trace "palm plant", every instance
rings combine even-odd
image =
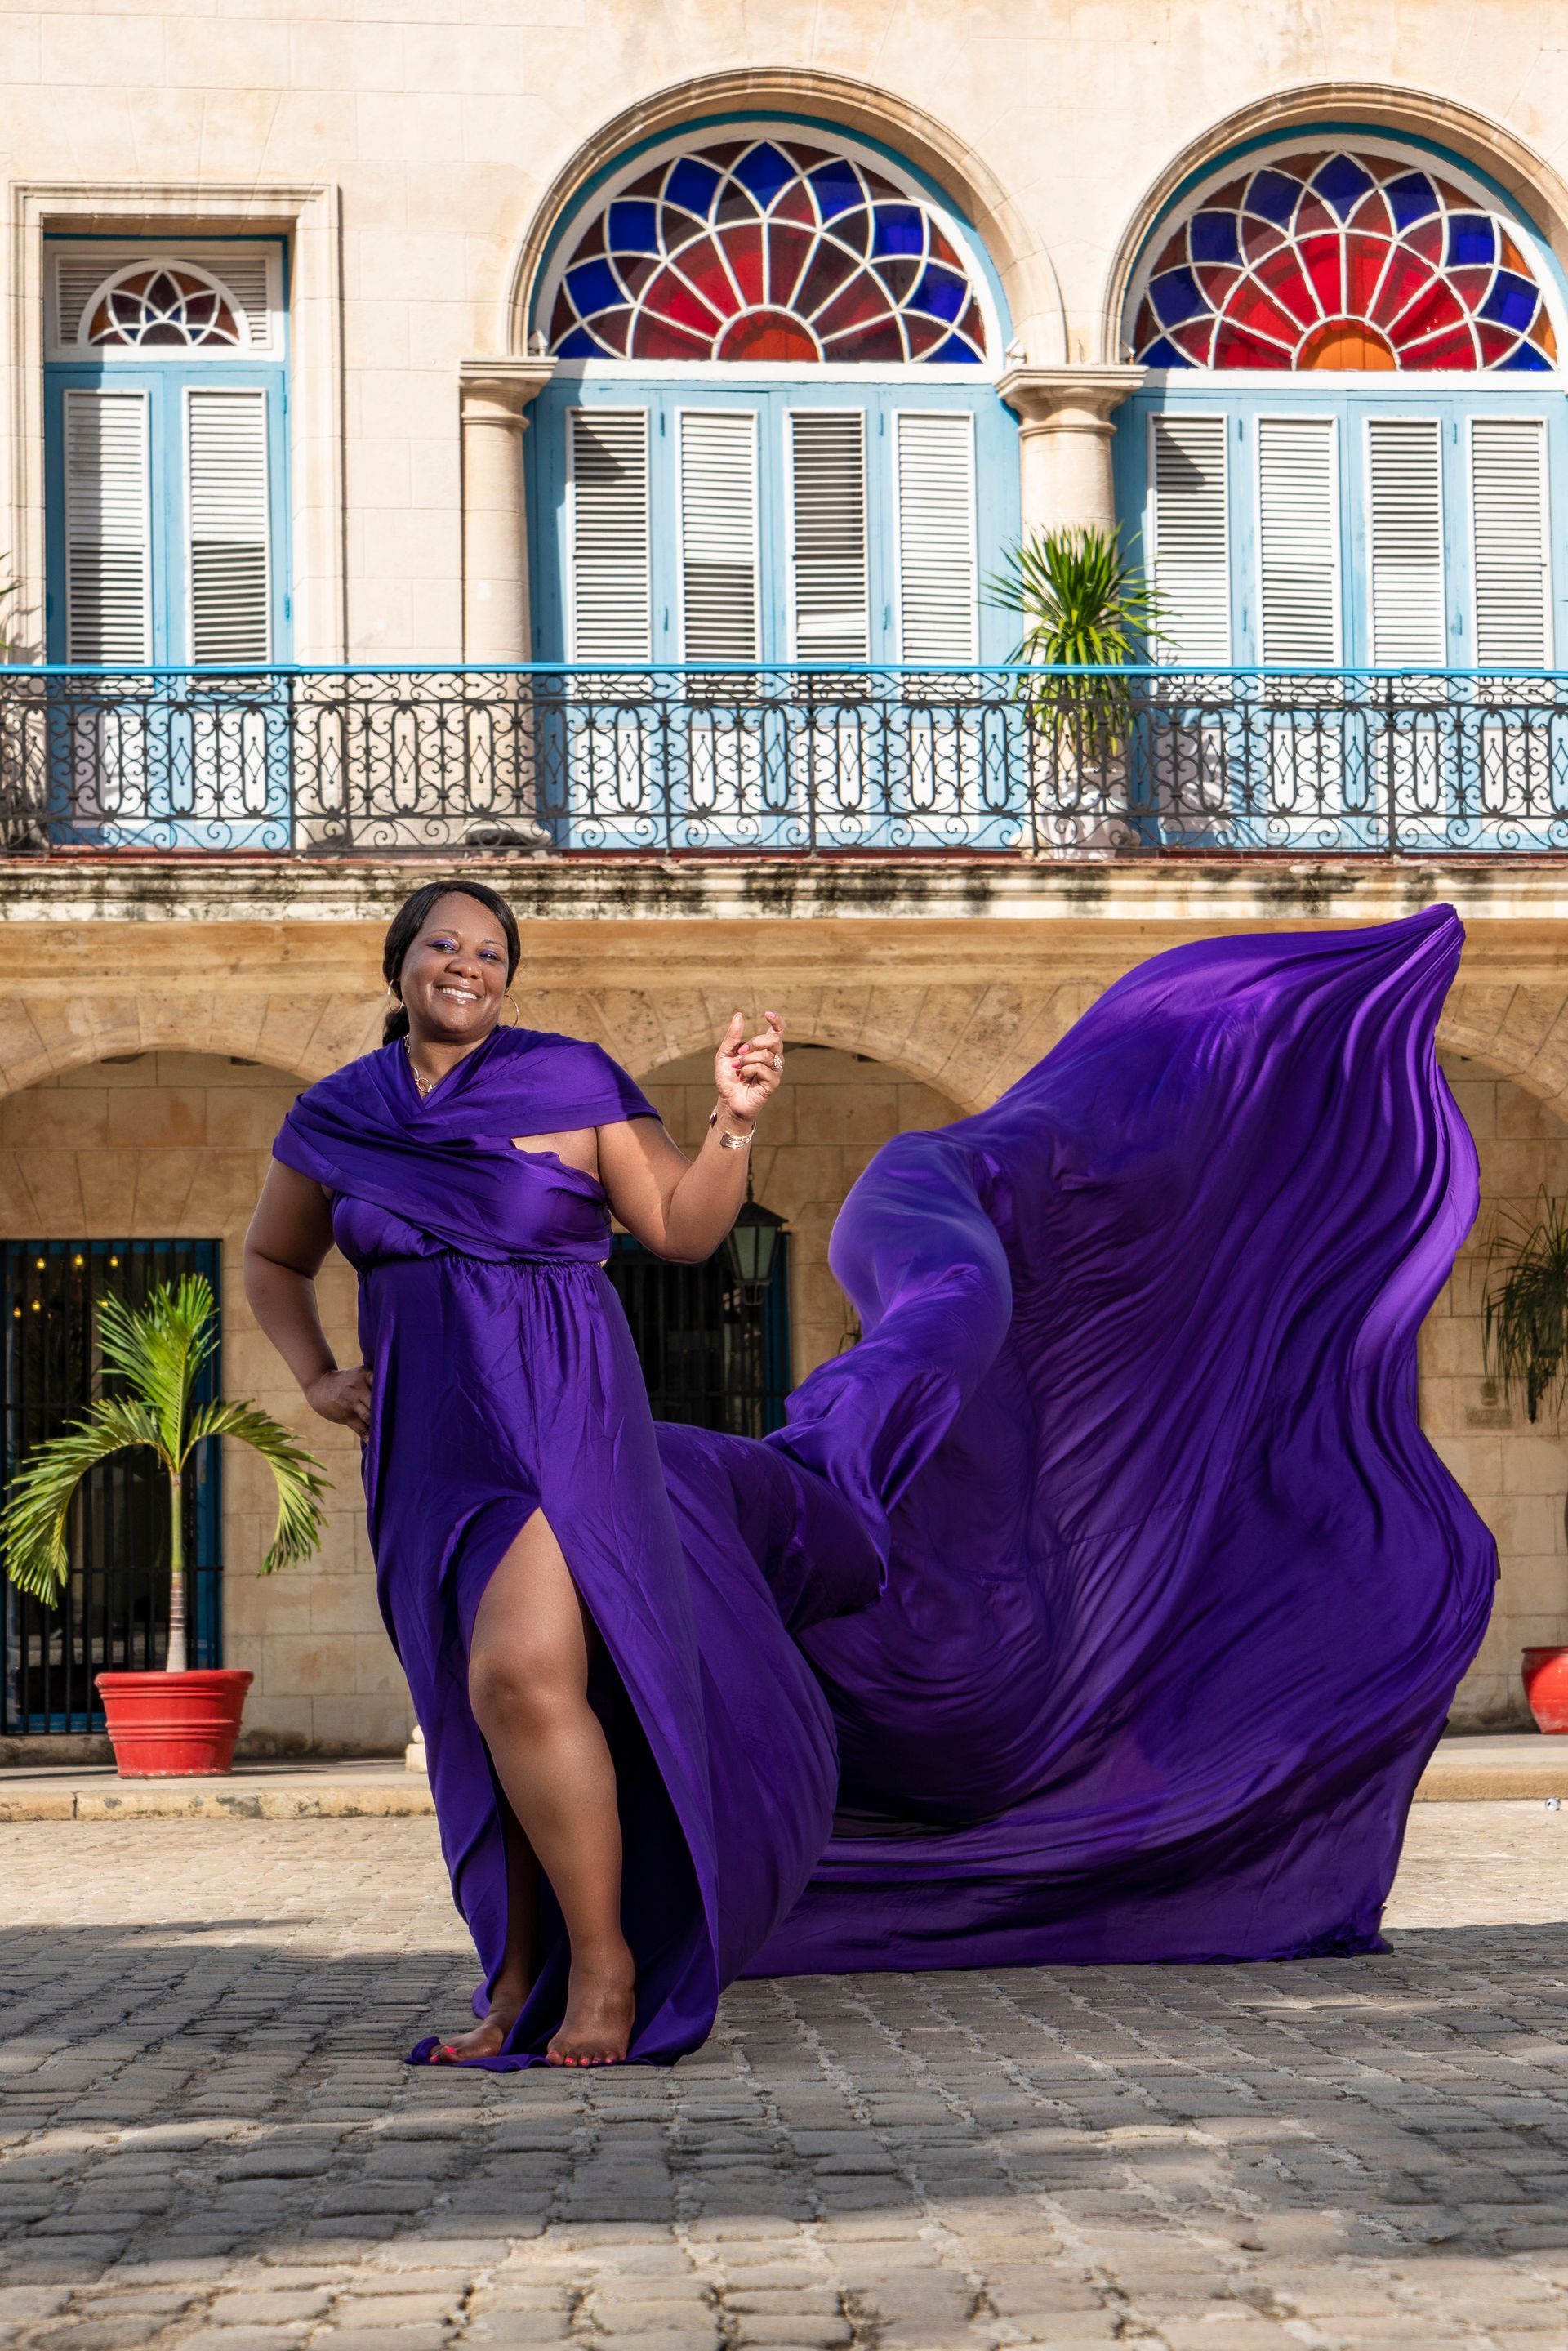
[[[1495,1219],[1487,1254],[1487,1281],[1483,1295],[1483,1346],[1488,1371],[1502,1379],[1505,1395],[1523,1389],[1528,1419],[1534,1424],[1543,1401],[1560,1411],[1568,1380],[1568,1203],[1552,1198],[1542,1186],[1533,1217],[1501,1209]]]
[[[150,1448],[162,1464],[171,1489],[171,1589],[167,1670],[186,1670],[186,1604],[182,1500],[186,1470],[198,1447],[212,1439],[229,1437],[254,1450],[274,1473],[279,1512],[263,1573],[307,1558],[320,1542],[324,1468],[272,1416],[249,1404],[196,1401],[197,1381],[217,1345],[216,1312],[211,1283],[192,1274],[152,1290],[140,1311],[109,1295],[99,1301],[96,1329],[102,1364],[126,1384],[126,1391],[95,1400],[84,1416],[33,1449],[15,1473],[0,1519],[0,1548],[8,1577],[20,1590],[47,1604],[57,1600],[71,1573],[67,1531],[69,1509],[82,1478],[96,1464],[125,1449]]]
[[[1085,526],[1039,533],[1008,552],[1003,569],[986,582],[987,601],[1021,617],[1023,630],[1011,660],[1053,672],[1116,671],[1146,659],[1163,636],[1158,594],[1138,563],[1122,547],[1119,529]],[[1057,674],[1026,681],[1023,688],[1034,722],[1059,731],[1065,726],[1116,737],[1124,732],[1132,716],[1132,694],[1125,677]]]

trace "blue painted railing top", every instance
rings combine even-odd
[[[0,829],[12,852],[66,850],[389,854],[515,848],[570,853],[1019,853],[1091,859],[1186,852],[1323,855],[1568,852],[1568,672],[826,665],[320,667],[119,670],[53,665],[0,668]]]

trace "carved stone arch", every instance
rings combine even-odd
[[[1568,270],[1568,182],[1527,143],[1495,120],[1438,93],[1377,83],[1335,81],[1308,84],[1250,103],[1209,128],[1168,162],[1138,202],[1112,256],[1095,330],[1099,359],[1109,364],[1121,357],[1121,320],[1140,257],[1164,211],[1185,183],[1236,147],[1263,138],[1317,131],[1325,122],[1355,122],[1389,138],[1409,137],[1430,141],[1497,182],[1533,222],[1559,265]]]
[[[263,1064],[307,1085],[378,1041],[379,1013],[358,1002],[309,1004],[248,992],[232,998],[147,987],[131,994],[78,999],[62,1023],[54,1007],[19,998],[0,1003],[0,1097],[114,1055],[165,1050],[234,1057]]]
[[[932,116],[907,100],[849,77],[815,69],[751,68],[692,78],[649,95],[609,120],[575,152],[544,192],[517,253],[506,305],[507,351],[525,357],[529,313],[544,263],[556,230],[589,179],[643,141],[674,134],[684,126],[716,115],[776,112],[813,119],[885,143],[932,179],[964,217],[997,270],[1011,314],[1011,332],[1033,364],[1064,364],[1066,355],[1064,311],[1054,266],[1024,214],[981,157]]]

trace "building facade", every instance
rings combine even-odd
[[[604,1041],[692,1138],[706,1113],[705,1060],[733,1007],[783,1008],[796,1049],[754,1162],[757,1198],[788,1220],[787,1365],[796,1378],[855,1335],[826,1260],[832,1215],[879,1142],[992,1101],[1115,976],[1167,944],[1237,928],[1373,922],[1449,898],[1470,929],[1443,1054],[1483,1157],[1483,1223],[1423,1336],[1423,1416],[1501,1542],[1498,1617],[1458,1714],[1476,1727],[1520,1720],[1519,1648],[1568,1638],[1568,1449],[1486,1381],[1479,1301],[1491,1220],[1568,1186],[1565,277],[1568,189],[1552,158],[1568,58],[1550,10],[1518,1],[1315,18],[1116,2],[643,7],[606,0],[208,8],[190,4],[0,16],[11,232],[4,248],[10,666],[0,673],[0,1235],[6,1273],[5,1441],[13,1449],[90,1381],[93,1289],[201,1259],[222,1293],[224,1385],[303,1422],[238,1295],[238,1248],[274,1130],[294,1091],[376,1040],[380,930],[406,888],[460,864],[509,893],[524,920],[524,1019]],[[408,1732],[407,1698],[377,1616],[350,1451],[317,1427],[338,1480],[328,1545],[315,1568],[258,1583],[267,1495],[239,1457],[197,1499],[202,1654],[254,1668],[252,1748],[388,1750]],[[1111,695],[1010,671],[1018,627],[990,586],[1021,537],[1115,525],[1158,589],[1162,635]],[[3,1752],[91,1735],[90,1668],[156,1638],[156,1605],[112,1554],[144,1505],[104,1493],[72,1616],[6,1618]],[[336,1264],[324,1292],[346,1348],[353,1298]]]

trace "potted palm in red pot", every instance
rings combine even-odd
[[[250,1447],[273,1471],[279,1514],[262,1573],[308,1558],[319,1544],[325,1470],[278,1422],[252,1404],[197,1400],[200,1375],[217,1345],[216,1312],[211,1284],[200,1274],[155,1288],[139,1311],[110,1295],[98,1302],[97,1334],[101,1363],[123,1385],[26,1457],[14,1475],[0,1519],[0,1543],[7,1576],[20,1590],[51,1604],[70,1578],[67,1520],[80,1481],[96,1464],[123,1450],[150,1449],[161,1462],[170,1483],[169,1635],[163,1670],[101,1672],[96,1677],[120,1776],[184,1776],[227,1772],[232,1766],[249,1671],[188,1667],[182,1500],[184,1481],[199,1447],[225,1437]]]
[[[1542,1186],[1532,1216],[1503,1209],[1496,1217],[1489,1248],[1483,1306],[1485,1358],[1488,1369],[1501,1380],[1505,1396],[1522,1392],[1529,1423],[1536,1424],[1543,1406],[1559,1419],[1568,1379],[1568,1203],[1552,1197]],[[1548,1734],[1568,1735],[1568,1645],[1553,1644],[1524,1648],[1521,1661],[1525,1695],[1538,1729]]]

